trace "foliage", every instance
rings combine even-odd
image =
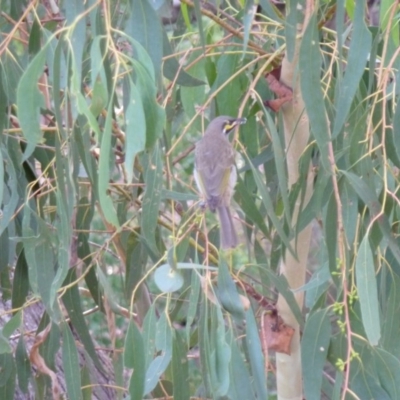
[[[399,9],[395,1],[382,0],[378,27],[367,24],[365,2],[289,1],[284,12],[266,0],[256,9],[253,1],[223,2],[220,14],[211,3],[182,1],[177,19],[169,24],[170,2],[141,0],[117,1],[32,1],[14,0],[1,2],[0,83],[0,170],[1,179],[0,278],[2,297],[0,344],[0,398],[13,399],[15,391],[56,396],[57,379],[64,380],[68,399],[89,398],[97,383],[92,370],[105,368],[100,360],[101,344],[108,348],[112,361],[108,384],[113,385],[116,398],[198,397],[242,399],[267,398],[275,393],[272,350],[267,344],[274,328],[264,326],[265,317],[279,319],[275,305],[278,293],[285,298],[302,329],[301,349],[305,398],[399,399],[400,363],[399,333],[400,245],[398,238],[400,145],[399,72]],[[211,119],[218,115],[245,116],[247,121],[234,136],[239,174],[234,207],[242,245],[232,252],[219,252],[216,218],[199,206],[199,195],[193,183],[193,146]],[[275,96],[265,77],[294,56],[300,39],[300,54],[292,82],[299,78],[312,138],[301,151],[297,181],[289,184],[287,148],[280,104],[276,113],[264,105]],[[305,286],[290,288],[285,276],[279,274],[280,259],[289,253],[294,257],[303,244],[295,239],[314,220],[315,255]],[[35,332],[29,332],[24,320],[34,304],[43,305]],[[310,201],[306,200],[306,183],[311,164],[314,182]],[[304,313],[296,300],[299,292],[305,295]],[[83,367],[79,349],[83,349],[90,363]],[[304,32],[298,37],[296,27],[304,22]],[[54,357],[60,352],[62,372]]]

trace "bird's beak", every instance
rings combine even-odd
[[[247,120],[246,118],[237,118],[239,119],[235,119],[229,122],[231,123],[225,126],[225,131],[228,132],[229,132],[237,126],[240,125],[244,124],[248,121]]]

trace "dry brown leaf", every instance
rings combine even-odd
[[[290,351],[291,341],[295,330],[285,324],[280,316],[276,313],[265,313],[262,318],[263,318],[262,324],[263,328],[263,332],[262,333],[266,339],[267,347],[270,350],[290,355]]]
[[[284,104],[292,100],[292,96],[288,97],[285,97],[277,99],[269,100],[264,101],[264,105],[268,107],[275,112],[278,112],[282,106]]]
[[[270,108],[275,112],[279,111],[283,104],[292,100],[293,96],[292,89],[287,86],[278,80],[277,73],[274,71],[266,75],[266,79],[272,92],[278,97],[272,100],[268,100],[264,101],[264,105]]]
[[[57,378],[56,374],[48,367],[39,352],[39,346],[44,342],[47,337],[49,333],[51,328],[51,323],[47,327],[36,336],[34,344],[32,346],[29,356],[30,361],[37,369],[41,373],[49,376],[51,380],[52,384],[52,392],[54,400],[60,400],[60,389]]]

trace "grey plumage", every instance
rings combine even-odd
[[[220,223],[220,237],[221,247],[225,249],[236,247],[238,243],[237,237],[229,207],[234,188],[236,182],[235,153],[233,148],[228,138],[228,134],[236,126],[245,122],[245,119],[239,119],[226,116],[220,116],[210,122],[202,139],[196,144],[195,155],[195,169],[194,174],[197,185],[205,198],[208,206],[212,212],[217,211]]]

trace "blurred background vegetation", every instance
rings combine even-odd
[[[169,398],[260,399],[400,399],[399,295],[400,291],[399,200],[400,136],[399,81],[399,7],[396,1],[334,0],[242,1],[90,0],[3,0],[0,4],[0,251],[0,398],[137,399]],[[246,117],[248,121],[231,135],[237,154],[238,179],[232,208],[240,240],[237,250],[220,252],[216,217],[201,206],[201,199],[193,181],[193,149],[211,119],[219,115]]]

